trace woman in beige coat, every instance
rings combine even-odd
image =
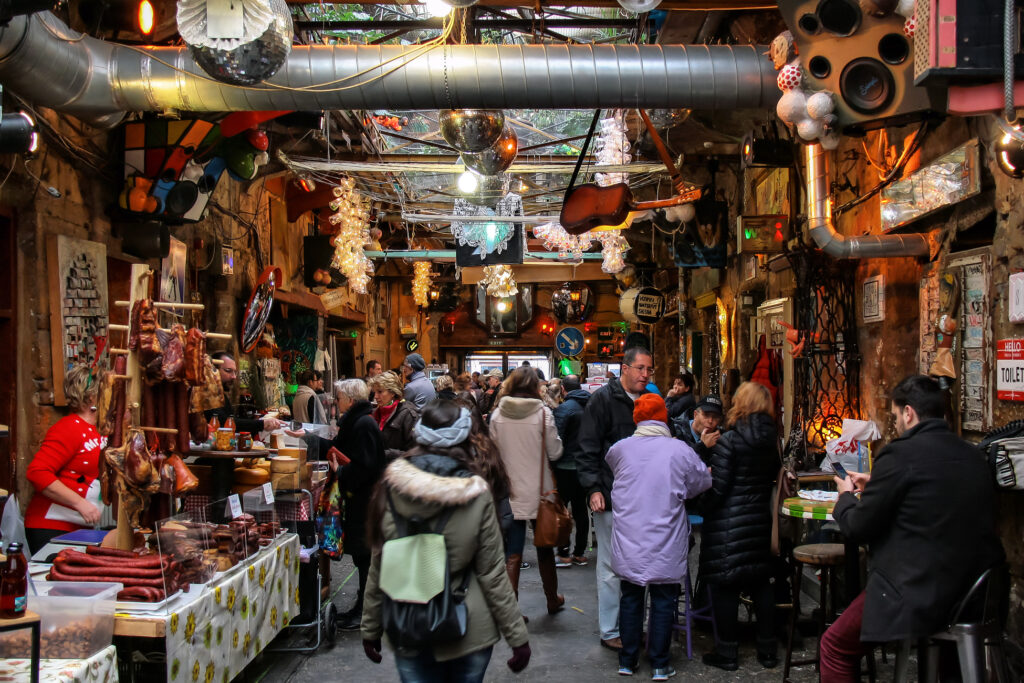
[[[545,406],[541,398],[541,381],[532,367],[519,367],[504,381],[498,401],[491,414],[490,429],[491,438],[497,445],[511,483],[512,491],[510,499],[514,520],[508,532],[506,542],[506,569],[513,587],[518,597],[518,582],[526,534],[526,522],[536,520],[541,488],[545,493],[555,488],[552,473],[547,461],[561,458],[562,446],[550,409]],[[553,548],[537,548],[537,560],[549,614],[554,614],[561,610],[566,600],[557,591],[557,577]]]

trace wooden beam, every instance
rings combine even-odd
[[[578,266],[559,264],[555,265],[541,264],[528,264],[512,266],[516,281],[522,283],[564,282],[571,281],[608,280],[611,276],[601,270],[601,264],[595,263],[586,263]],[[464,285],[478,284],[483,277],[483,267],[467,267],[461,269],[461,280]]]

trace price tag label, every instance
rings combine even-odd
[[[231,494],[228,498],[228,502],[229,512],[232,519],[240,517],[243,513],[241,503],[238,494]]]
[[[271,482],[267,482],[262,485],[265,503],[269,504],[273,504],[275,501],[273,488]]]

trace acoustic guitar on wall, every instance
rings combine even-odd
[[[640,115],[657,149],[659,156],[669,171],[677,194],[667,199],[636,202],[627,183],[602,186],[589,182],[575,187],[575,183],[601,111],[596,112],[565,195],[560,215],[560,224],[570,234],[579,235],[601,226],[614,226],[623,223],[631,211],[642,211],[670,207],[698,200],[703,194],[704,190],[685,184],[660,136],[655,129],[645,110],[639,108]]]

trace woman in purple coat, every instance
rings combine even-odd
[[[690,528],[684,502],[711,487],[711,477],[708,469],[688,445],[672,437],[667,424],[668,416],[664,400],[656,394],[643,394],[634,403],[634,420],[637,426],[633,436],[615,443],[609,450],[605,458],[614,475],[612,495],[614,501],[611,544],[612,568],[621,579],[620,626],[622,645],[619,656],[619,675],[632,675],[638,666],[643,626],[645,590],[650,592],[651,604],[648,650],[652,668],[652,681],[667,680],[676,673],[669,661],[672,619],[680,582],[686,578]]]

